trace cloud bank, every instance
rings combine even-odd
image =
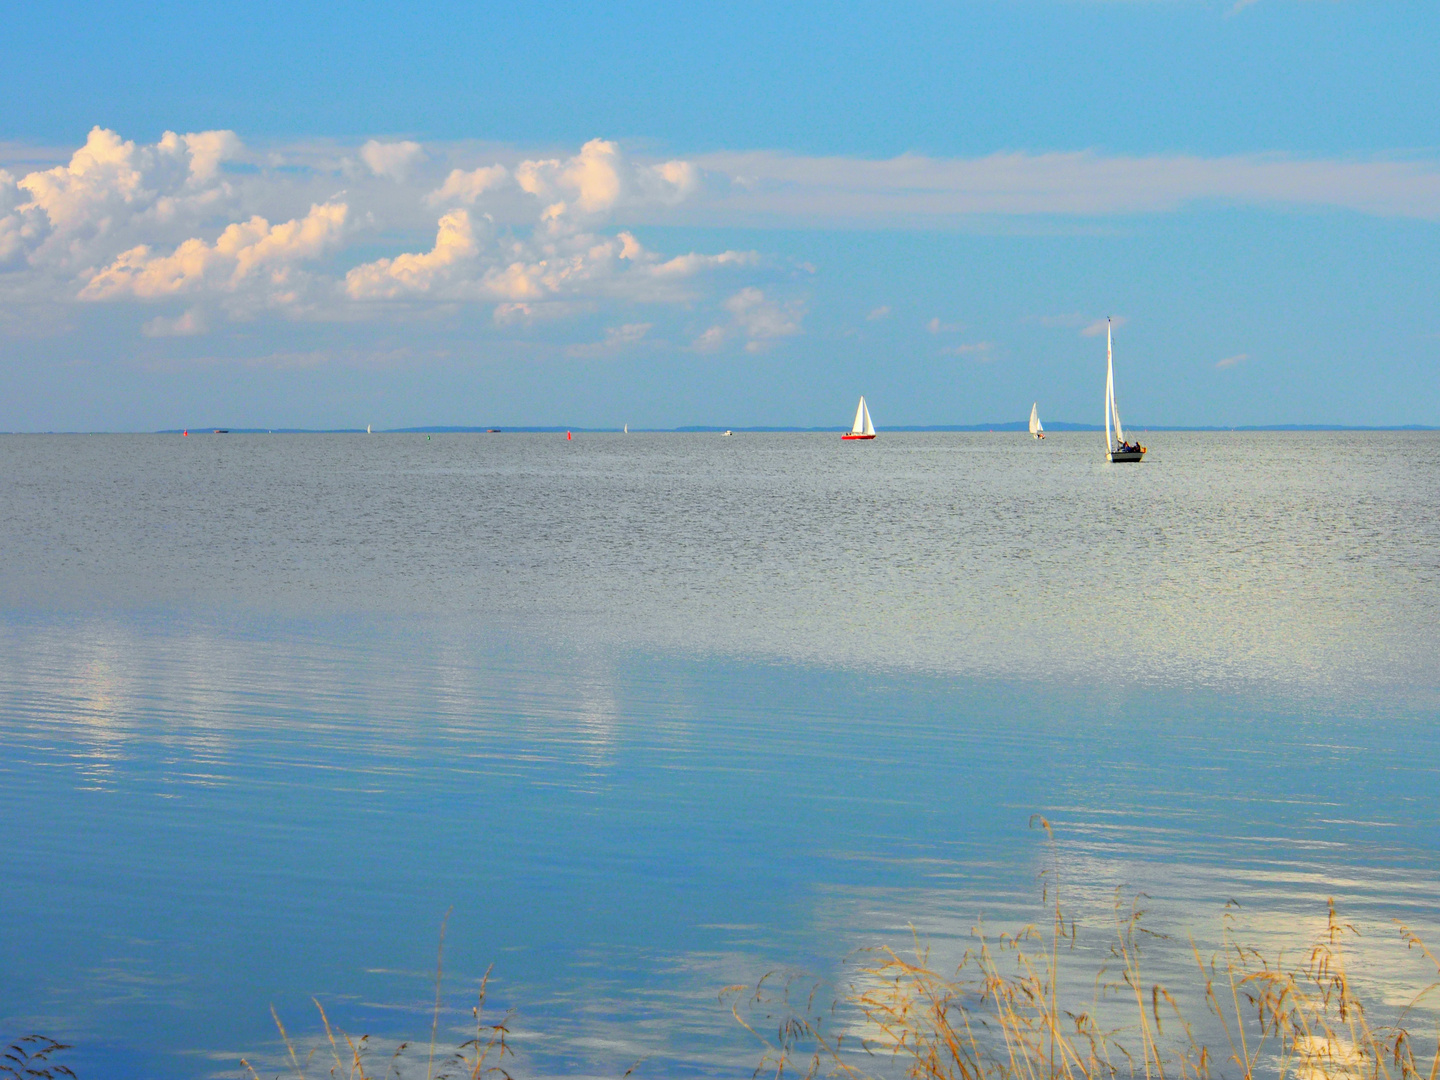
[[[0,168],[0,314],[41,307],[135,309],[130,333],[158,339],[201,336],[260,317],[351,322],[450,316],[476,307],[487,325],[513,331],[585,316],[620,330],[596,342],[597,326],[588,326],[573,355],[604,355],[661,340],[648,329],[667,308],[671,333],[698,353],[732,348],[764,353],[803,333],[808,299],[773,263],[748,250],[660,252],[641,241],[644,225],[937,227],[972,215],[1105,217],[1176,212],[1199,205],[1247,205],[1440,220],[1440,165],[1427,161],[1298,160],[1279,156],[1106,156],[1091,152],[996,154],[969,159],[808,157],[767,151],[713,153],[686,160],[646,157],[599,137],[569,151],[373,139],[348,147],[321,142],[254,148],[231,131],[169,132],[147,146],[97,126],[63,163],[47,168]],[[928,328],[936,334],[960,330],[936,318]],[[883,305],[866,316],[874,322],[890,314]]]
[[[697,193],[700,173],[689,162],[633,160],[614,142],[592,139],[574,154],[528,157],[446,169],[455,156],[445,148],[369,139],[353,157],[315,146],[254,152],[234,132],[167,133],[153,145],[139,145],[97,126],[65,164],[19,176],[0,169],[0,303],[158,306],[184,300],[184,310],[161,311],[138,324],[138,333],[157,338],[202,335],[229,320],[251,320],[268,312],[285,317],[344,321],[384,318],[387,311],[489,305],[495,325],[526,325],[612,305],[686,307],[707,302],[706,277],[761,266],[758,254],[744,251],[690,252],[669,256],[646,248],[630,229],[615,228],[616,216],[676,207]],[[376,259],[374,246],[426,232],[434,239]],[[640,342],[633,332],[608,341],[607,349]],[[709,297],[716,310],[732,286]],[[632,318],[625,326],[651,325]]]
[[[1173,212],[1199,203],[1341,209],[1374,215],[1440,220],[1440,166],[1430,161],[1297,160],[1276,155],[1109,157],[1089,152],[1031,154],[1004,153],[969,159],[941,159],[912,155],[884,160],[797,156],[771,152],[715,153],[696,158],[697,167],[723,180],[705,204],[708,211],[738,220],[883,224],[900,225],[971,215],[1052,215],[1093,217]]]

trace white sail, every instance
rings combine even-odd
[[[1110,321],[1107,317],[1107,370],[1105,410],[1106,416],[1107,460],[1125,444],[1126,440],[1117,404],[1115,400],[1113,370],[1113,353]]]
[[[624,433],[628,435],[628,424],[627,422],[624,426]]]
[[[1032,410],[1029,421],[1029,431],[1032,436],[1036,435],[1044,430],[1038,416],[1038,402],[1032,405]]]
[[[863,434],[871,436],[875,435],[875,430],[866,404],[862,396],[861,403],[861,409],[863,413]]]
[[[1108,461],[1116,444],[1112,432],[1112,416],[1114,403],[1113,386],[1113,356],[1110,323],[1107,317],[1107,374],[1105,394],[1105,421],[1106,443],[1106,456]]]
[[[861,396],[857,409],[851,431],[852,434],[860,434],[867,433],[865,429],[868,423],[868,411],[866,407],[865,398]]]

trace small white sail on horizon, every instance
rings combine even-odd
[[[1038,416],[1038,401],[1032,405],[1032,410],[1029,421],[1029,432],[1033,437],[1042,438],[1044,430],[1041,422]]]

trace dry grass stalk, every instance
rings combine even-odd
[[[74,1072],[65,1065],[54,1063],[50,1058],[72,1047],[44,1036],[32,1034],[21,1038],[8,1045],[0,1053],[0,1077],[8,1077],[14,1080],[53,1080],[57,1077],[75,1078]]]
[[[767,974],[754,986],[731,986],[722,991],[736,1020],[766,1046],[754,1076],[869,1078],[865,1065],[874,1060],[915,1080],[1205,1080],[1223,1076],[1258,1080],[1440,1080],[1440,1035],[1418,1047],[1407,1023],[1425,999],[1440,988],[1440,980],[1427,985],[1389,1024],[1373,1023],[1346,973],[1344,942],[1359,931],[1340,920],[1331,901],[1325,931],[1297,965],[1238,943],[1232,902],[1226,905],[1220,951],[1207,961],[1190,941],[1203,999],[1223,1053],[1199,1040],[1169,989],[1144,977],[1141,961],[1145,941],[1163,937],[1144,927],[1143,893],[1127,905],[1116,891],[1110,960],[1095,974],[1089,999],[1076,1001],[1061,979],[1062,953],[1074,950],[1079,933],[1060,906],[1058,857],[1041,877],[1049,927],[1043,932],[1033,924],[991,940],[980,928],[952,975],[937,970],[917,934],[907,954],[885,947],[862,951],[851,987],[822,1012],[817,1006],[822,986],[813,980]],[[441,1002],[444,930],[442,924],[427,1076],[431,1080],[507,1080],[508,1027],[483,1021],[488,969],[474,1010],[474,1035],[436,1065],[435,1046]],[[316,1000],[333,1061],[328,1073],[335,1080],[381,1080],[368,1067],[367,1037],[356,1040],[336,1029]],[[272,1008],[296,1080],[305,1080],[313,1052],[304,1061]],[[1440,970],[1440,963],[1411,929],[1400,926],[1402,940]],[[383,1078],[400,1077],[406,1042],[390,1056]],[[1052,846],[1050,823],[1037,817]]]
[[[1210,1080],[1213,1074],[1280,1080],[1437,1080],[1440,1076],[1440,1036],[1423,1064],[1406,1022],[1437,982],[1423,989],[1390,1025],[1373,1025],[1349,980],[1341,945],[1356,929],[1339,921],[1332,901],[1326,932],[1298,966],[1238,945],[1228,904],[1221,953],[1207,962],[1191,942],[1208,1007],[1227,1050],[1220,1056],[1198,1039],[1168,988],[1145,980],[1141,967],[1142,943],[1154,935],[1143,926],[1142,896],[1126,906],[1117,894],[1111,961],[1097,973],[1090,1001],[1069,1003],[1060,979],[1061,950],[1074,948],[1077,927],[1064,916],[1058,897],[1058,864],[1042,874],[1050,925],[1046,935],[1033,925],[991,941],[981,929],[952,975],[937,971],[918,936],[907,955],[887,947],[862,951],[850,989],[822,1014],[815,1007],[819,984],[809,983],[803,1001],[797,1001],[797,979],[764,978],[754,987],[727,987],[734,1017],[766,1046],[754,1075],[869,1078],[865,1065],[879,1057],[914,1080],[1160,1080]],[[1400,927],[1406,944],[1440,965],[1412,931]],[[1111,1022],[1122,1002],[1128,1023]],[[1036,821],[1050,835],[1049,822]]]
[[[514,1080],[503,1062],[515,1053],[508,1043],[509,1029],[504,1022],[485,1023],[484,1008],[490,974],[488,969],[482,980],[476,1005],[472,1007],[473,1034],[437,1062],[433,1042],[425,1063],[427,1075],[437,1080]],[[312,998],[323,1025],[326,1041],[331,1051],[331,1061],[327,1075],[334,1080],[386,1080],[401,1077],[406,1053],[414,1044],[401,1041],[385,1061],[384,1074],[372,1071],[369,1035],[356,1038],[332,1025],[321,1003]],[[310,1051],[303,1059],[273,1008],[272,1014],[291,1063],[293,1080],[308,1080],[316,1051]],[[261,1080],[260,1075],[248,1060],[240,1059],[252,1080]],[[432,1024],[437,1028],[439,1004]]]
[[[448,910],[441,924],[437,954],[434,1007],[426,1067],[426,1080],[514,1080],[505,1067],[505,1057],[515,1055],[508,1043],[509,1029],[504,1022],[489,1024],[484,1021],[484,1007],[492,968],[487,968],[479,987],[477,1004],[471,1009],[474,1024],[473,1035],[440,1060],[437,1072],[436,1047],[442,999],[444,939],[449,914]],[[380,1076],[369,1070],[370,1047],[368,1035],[355,1039],[342,1030],[333,1027],[321,1003],[312,998],[321,1019],[332,1059],[328,1074],[334,1080],[381,1080]],[[293,1069],[293,1080],[307,1080],[307,1073],[313,1062],[315,1050],[306,1053],[304,1063],[273,1005],[271,1013]],[[400,1042],[387,1060],[383,1080],[400,1077],[410,1042]],[[253,1080],[262,1080],[249,1061],[242,1058],[241,1063]]]

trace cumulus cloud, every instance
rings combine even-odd
[[[243,145],[233,131],[211,131],[181,135],[167,131],[154,145],[140,146],[107,129],[94,127],[66,164],[32,172],[17,181],[8,173],[0,174],[0,267],[9,268],[26,265],[42,273],[70,273],[114,253],[135,231],[157,233],[188,226],[220,208],[234,192],[223,176],[220,164],[243,153]]]
[[[450,280],[455,265],[474,259],[478,249],[470,217],[465,210],[456,210],[440,218],[434,247],[427,253],[403,254],[393,258],[385,258],[353,268],[346,274],[345,289],[350,298],[361,300],[394,299],[403,296],[429,293],[437,284]]]
[[[371,139],[361,147],[360,156],[371,171],[377,176],[400,182],[407,179],[412,167],[424,153],[423,148],[417,143],[410,141],[386,143]]]
[[[232,130],[214,130],[188,134],[180,137],[189,153],[190,178],[192,183],[203,183],[213,179],[218,174],[221,162],[239,156],[243,148],[242,142]],[[161,141],[161,145],[174,138],[174,134],[167,132]]]
[[[753,252],[692,253],[668,259],[649,251],[627,230],[611,236],[570,229],[548,230],[541,226],[529,240],[494,236],[488,225],[483,243],[468,212],[454,209],[441,219],[435,246],[430,252],[402,255],[356,266],[346,275],[345,290],[350,299],[363,301],[418,300],[489,302],[520,306],[497,309],[496,321],[503,325],[534,321],[537,305],[608,297],[636,302],[679,303],[694,299],[688,283],[707,271],[753,264],[759,259]]]
[[[148,245],[140,245],[122,253],[112,264],[93,274],[79,294],[83,300],[110,300],[125,296],[152,298],[201,291],[234,291],[241,283],[263,269],[272,271],[272,283],[284,286],[287,265],[320,255],[341,237],[348,209],[345,203],[313,205],[306,217],[273,226],[259,216],[228,226],[212,245],[198,238],[188,239],[168,255],[153,255]]]
[[[473,205],[484,193],[505,185],[510,179],[510,172],[501,164],[476,168],[470,171],[455,169],[450,172],[442,186],[426,195],[426,203],[433,206],[443,204],[454,205],[458,204]]]
[[[672,161],[654,165],[635,165],[626,161],[617,143],[601,139],[593,139],[583,145],[579,153],[569,159],[540,159],[523,161],[515,169],[514,176],[521,189],[547,203],[546,220],[557,221],[568,215],[594,216],[606,214],[620,205],[650,201],[672,205],[685,199],[699,187],[699,174],[692,164],[684,161]]]
[[[697,191],[700,186],[700,173],[691,162],[673,160],[656,165],[641,167],[636,170],[636,180],[643,193],[651,199],[671,205],[681,202]]]
[[[372,139],[348,154],[326,144],[300,144],[255,155],[230,130],[164,135],[153,144],[142,145],[96,126],[66,163],[16,176],[0,169],[0,303],[13,299],[55,303],[145,301],[184,296],[217,298],[180,315],[153,316],[142,327],[152,337],[203,332],[206,312],[247,319],[268,308],[314,318],[382,317],[386,304],[491,304],[497,324],[516,325],[597,310],[606,303],[690,305],[704,300],[708,277],[759,265],[760,257],[751,251],[687,252],[672,255],[646,249],[633,232],[606,224],[618,210],[642,218],[649,208],[670,208],[702,190],[701,172],[687,161],[634,160],[611,140],[591,139],[570,156],[502,156],[504,161],[446,160],[453,150]],[[433,241],[402,245],[399,252],[330,269],[352,240],[417,231],[431,227]],[[422,164],[430,156],[458,165],[425,182]],[[755,341],[766,340],[765,320],[756,312],[753,334],[732,319],[733,331]],[[245,171],[225,168],[234,159],[251,163]]]
[[[801,333],[804,308],[798,300],[783,304],[765,296],[762,290],[748,286],[729,298],[724,306],[731,314],[736,324],[747,338],[746,351],[754,353],[764,351],[777,339]]]
[[[192,336],[205,333],[209,328],[202,312],[195,308],[191,308],[178,316],[172,317],[157,316],[145,322],[142,326],[142,332],[145,336],[155,338]]]

